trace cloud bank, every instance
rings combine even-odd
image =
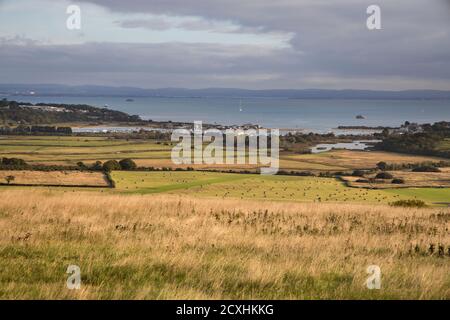
[[[83,15],[83,29],[69,34],[64,28],[65,12],[59,13],[65,2],[50,0],[38,0],[26,5],[27,10],[21,10],[22,1],[3,0],[0,7],[0,53],[1,82],[125,85],[153,88],[158,87],[236,87],[256,89],[273,88],[341,88],[398,90],[403,89],[450,89],[450,6],[447,0],[430,0],[425,7],[422,0],[377,1],[382,10],[382,30],[370,31],[366,28],[366,8],[373,3],[357,0],[326,1],[322,0],[240,0],[215,1],[211,0],[184,1],[180,0],[122,1],[91,0],[79,2]],[[38,5],[49,1],[55,5],[49,9],[44,9]],[[29,23],[12,14],[28,19]]]

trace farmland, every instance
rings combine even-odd
[[[42,186],[74,186],[97,187],[108,187],[109,184],[103,173],[99,172],[60,171],[43,172],[39,171],[18,171],[16,170],[12,171],[2,170],[0,173],[0,183],[10,185],[12,186],[17,185]]]
[[[281,201],[307,202],[370,203],[387,204],[397,200],[415,198],[425,201],[432,205],[431,199],[436,202],[446,202],[450,197],[450,189],[425,188],[421,191],[428,195],[422,198],[419,191],[413,196],[394,190],[369,190],[345,187],[339,180],[329,178],[283,176],[268,176],[233,174],[206,172],[118,172],[112,174],[118,192],[145,194],[162,193],[177,194],[195,197],[206,198],[237,199],[251,199]]]
[[[171,158],[171,152],[172,146],[170,142],[163,142],[152,140],[137,140],[115,139],[103,137],[43,137],[5,136],[0,139],[0,156],[21,158],[32,164],[46,164],[75,165],[81,161],[89,164],[96,161],[117,160],[124,158],[133,158],[139,166],[154,167],[179,167],[186,168],[188,165],[173,165]],[[365,168],[373,168],[379,160],[395,164],[424,162],[428,161],[435,162],[443,159],[433,157],[406,155],[387,152],[370,152],[339,150],[317,154],[296,154],[289,152],[281,152],[280,157],[280,163],[281,169],[299,171],[338,171]],[[256,169],[258,165],[242,164],[237,164],[230,166],[201,164],[203,165],[189,165],[193,167],[201,169]]]
[[[301,163],[307,163],[314,164],[318,166],[323,166],[326,168],[330,168],[342,170],[357,169],[365,169],[374,168],[378,162],[382,161],[393,164],[417,163],[431,161],[429,162],[434,162],[442,160],[442,158],[423,156],[409,155],[378,151],[367,152],[343,150],[336,150],[317,154],[295,155],[282,155],[280,159],[288,161]]]
[[[384,152],[358,152],[337,150],[320,154],[281,154],[282,169],[314,172],[316,176],[277,175],[273,176],[196,170],[216,168],[221,166],[193,166],[195,171],[158,170],[111,171],[115,188],[109,188],[108,180],[101,171],[78,170],[36,171],[0,169],[0,263],[0,299],[340,299],[450,299],[450,279],[448,269],[450,254],[450,209],[447,204],[450,198],[450,188],[437,188],[438,181],[447,179],[448,169],[441,173],[414,173],[396,170],[392,173],[412,183],[425,183],[421,188],[381,189],[350,188],[337,178],[317,176],[322,171],[374,168],[378,160],[398,164],[419,163],[441,159]],[[173,167],[170,158],[171,143],[145,140],[130,140],[95,137],[9,137],[0,139],[1,157],[25,159],[30,164],[76,165],[79,160],[87,164],[112,159],[133,158],[140,166]],[[382,290],[368,290],[365,284],[368,265],[379,265],[382,273]],[[81,290],[68,290],[66,269],[69,265],[78,265],[81,271]],[[397,200],[414,200],[425,201],[426,208],[400,208],[389,205]],[[238,165],[234,168],[256,168],[246,165]],[[102,187],[80,189],[80,185]]]
[[[377,180],[375,183],[359,182],[360,177],[348,176],[342,178],[349,183],[348,184],[355,187],[370,188],[380,189],[401,188],[433,187],[436,188],[450,188],[450,168],[443,168],[440,173],[428,172],[423,173],[407,171],[393,171],[389,172],[397,179],[401,179],[405,182],[401,184],[394,184],[389,181],[385,181]],[[366,175],[366,178],[374,178],[376,174]]]
[[[396,200],[409,198],[409,193],[405,191],[388,190],[360,190],[346,187],[339,180],[313,177],[243,175],[239,174],[197,171],[187,172],[172,171],[154,172],[134,172],[116,171],[111,174],[116,183],[116,189],[110,191],[114,193],[126,193],[153,194],[157,193],[178,194],[195,197],[209,198],[254,199],[269,201],[361,203],[367,202],[381,204],[387,204]],[[140,139],[130,140],[105,137],[95,137],[7,136],[0,139],[1,156],[21,158],[31,164],[43,164],[76,165],[80,161],[87,164],[97,161],[118,160],[131,157],[139,166],[183,168],[190,166],[196,169],[252,170],[258,167],[250,164],[226,166],[222,165],[174,165],[170,158],[172,143]],[[379,151],[373,152],[336,150],[318,154],[303,154],[281,153],[280,160],[281,169],[285,170],[318,172],[363,169],[374,168],[379,161],[385,161],[392,164],[419,163],[430,161],[438,161],[443,159],[431,157],[407,155]],[[435,174],[431,173],[420,174],[401,171],[394,175],[405,178],[407,186],[424,188],[414,193],[413,198],[421,199],[431,205],[448,202],[450,198],[449,188],[441,190],[435,187],[448,186],[448,173]],[[27,174],[4,172],[0,179],[6,185],[5,177],[11,175],[17,176],[11,184],[53,184],[80,185],[69,180],[75,181],[82,178],[83,174],[74,172],[72,177],[66,172],[39,173]],[[101,186],[106,183],[100,173],[100,180],[85,184]],[[38,176],[45,179],[40,182]],[[58,183],[61,179],[67,182]],[[382,185],[384,189],[390,185]]]

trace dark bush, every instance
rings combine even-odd
[[[365,173],[365,171],[361,170],[355,170],[354,172],[353,170],[352,176],[359,177],[364,177]]]
[[[405,184],[405,180],[400,178],[396,178],[392,180],[392,184]]]
[[[369,183],[369,180],[365,179],[359,179],[355,181],[358,183]]]
[[[9,166],[15,166],[19,167],[26,166],[27,164],[23,159],[15,158],[3,158],[1,162],[2,165]]]
[[[400,200],[390,203],[391,206],[400,207],[415,207],[419,208],[426,207],[426,203],[424,201],[420,200]]]
[[[379,173],[374,177],[377,179],[392,179],[394,178],[391,173],[385,172],[381,172]]]
[[[96,171],[104,169],[103,168],[103,166],[101,161],[96,161],[92,166],[92,170],[96,170]]]
[[[386,162],[382,161],[382,162],[377,163],[377,168],[381,170],[386,170],[387,166],[388,166]]]
[[[82,170],[88,169],[87,168],[87,167],[84,163],[80,161],[81,162],[77,162],[77,166]]]
[[[119,164],[122,170],[133,170],[137,168],[137,166],[135,162],[131,159],[124,159],[120,161]]]
[[[416,172],[441,172],[441,170],[436,167],[432,166],[422,166],[415,168],[411,171]]]
[[[103,164],[103,170],[107,172],[110,172],[116,170],[121,170],[121,167],[119,163],[115,160],[109,160]]]

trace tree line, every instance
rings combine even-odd
[[[431,124],[427,124],[421,125],[422,132],[415,133],[389,134],[387,130],[380,134],[376,135],[379,138],[383,140],[375,146],[376,149],[381,150],[395,152],[432,156],[436,156],[450,158],[450,150],[446,149],[440,149],[440,146],[444,140],[450,138],[450,122],[445,122],[444,121]]]

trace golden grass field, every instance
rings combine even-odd
[[[301,203],[203,199],[172,195],[115,195],[96,192],[66,192],[10,189],[1,191],[0,204],[0,298],[13,299],[237,299],[450,299],[450,232],[450,208],[409,209],[370,205]],[[367,277],[366,270],[369,265],[379,265],[382,273],[381,290],[367,290],[365,283]],[[67,290],[66,283],[68,265],[77,265],[81,268],[82,281],[80,290]]]
[[[105,175],[101,172],[95,172],[63,171],[54,171],[46,172],[40,171],[0,170],[0,183],[7,184],[6,177],[13,176],[15,179],[8,184],[13,185],[17,184],[22,185],[50,185],[73,186],[107,187],[109,186],[108,182],[105,178]]]

